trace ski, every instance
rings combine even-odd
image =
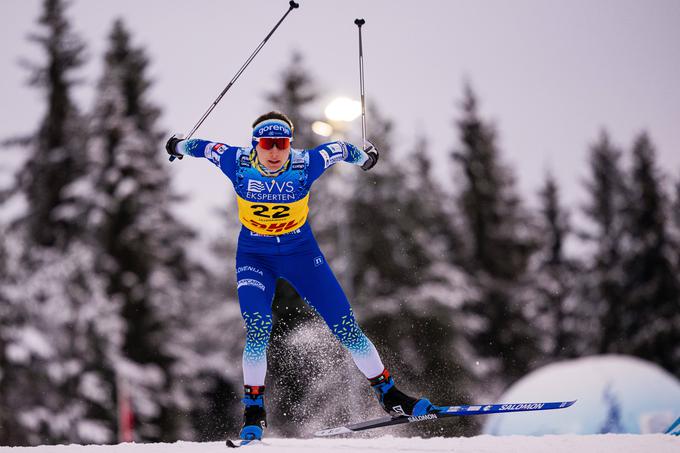
[[[449,417],[493,414],[500,413],[535,411],[562,409],[572,406],[575,402],[575,401],[547,402],[476,405],[442,406],[437,406],[437,412],[427,414],[418,416],[412,416],[384,417],[358,423],[350,424],[343,426],[321,430],[314,433],[314,436],[318,437],[331,436],[356,432],[376,428],[423,421]]]
[[[243,440],[232,441],[231,439],[227,439],[226,443],[229,448],[236,448],[243,447],[251,445],[255,445],[262,444],[261,440],[257,439],[253,439]]]
[[[680,417],[678,417],[678,419],[673,423],[669,427],[665,432],[665,434],[669,434],[677,436],[680,436]]]

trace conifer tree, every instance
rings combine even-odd
[[[115,401],[112,397],[114,390],[112,383],[121,343],[122,327],[118,315],[119,305],[106,299],[101,279],[91,273],[97,258],[87,243],[75,242],[62,252],[43,248],[33,263],[30,274],[25,274],[25,262],[15,257],[10,260],[15,265],[8,270],[13,282],[7,287],[15,321],[10,330],[11,378],[18,385],[11,390],[21,397],[12,399],[16,405],[7,408],[22,425],[25,442],[32,445],[58,443],[107,443],[115,441]]]
[[[9,442],[31,444],[112,441],[115,432],[108,415],[112,410],[110,380],[122,329],[116,315],[116,304],[105,300],[102,282],[91,271],[96,258],[91,248],[91,239],[79,214],[84,208],[79,192],[85,165],[84,151],[87,139],[82,117],[71,98],[75,81],[73,73],[83,64],[83,44],[73,32],[65,15],[66,3],[58,0],[45,0],[39,22],[43,32],[30,36],[46,53],[46,63],[32,66],[31,84],[44,91],[46,103],[45,114],[35,134],[28,142],[28,151],[31,155],[19,172],[14,194],[27,200],[25,211],[14,221],[7,235],[6,276],[8,283],[4,287],[11,324],[4,337],[7,367],[2,379],[14,384],[6,409],[15,418]]]
[[[423,277],[420,272],[427,268],[428,260],[425,250],[416,242],[414,233],[420,225],[419,215],[416,211],[420,206],[413,189],[407,186],[407,165],[400,165],[391,142],[393,122],[383,119],[376,108],[371,107],[369,113],[371,120],[371,140],[381,153],[379,164],[356,180],[350,207],[350,227],[352,232],[353,282],[357,296],[362,298],[369,297],[373,298],[393,294],[397,288],[417,286]]]
[[[43,31],[30,35],[29,39],[42,48],[48,60],[42,65],[27,63],[31,71],[30,85],[43,91],[46,104],[45,114],[36,133],[29,143],[30,157],[19,174],[17,190],[23,193],[29,206],[24,223],[27,233],[36,245],[66,247],[71,239],[79,234],[82,227],[70,208],[71,196],[68,189],[84,172],[83,155],[87,137],[82,132],[83,119],[72,98],[72,89],[78,80],[74,74],[84,63],[84,44],[72,30],[65,13],[67,3],[62,0],[44,0],[43,10],[38,22]]]
[[[281,75],[281,88],[277,91],[268,93],[266,97],[269,104],[289,117],[295,126],[293,146],[298,149],[311,148],[319,144],[319,140],[312,131],[311,125],[314,121],[309,115],[309,107],[317,100],[318,95],[314,80],[305,64],[302,54],[296,51],[292,54],[290,62]]]
[[[0,409],[0,445],[26,445],[27,439],[24,428],[14,414],[15,410],[21,407],[16,390],[22,387],[20,382],[21,374],[17,372],[16,357],[13,357],[11,346],[13,342],[14,330],[20,323],[21,311],[11,296],[10,289],[12,282],[10,275],[10,257],[8,232],[6,225],[0,223]]]
[[[680,281],[673,262],[674,249],[668,234],[668,198],[663,188],[663,176],[657,167],[654,147],[646,133],[642,133],[636,138],[632,152],[633,156],[630,180],[630,201],[626,210],[626,230],[630,236],[623,266],[624,278],[625,310],[622,314],[623,335],[629,353],[651,360],[675,374],[680,373],[680,332],[677,327],[680,323]]]
[[[418,136],[413,149],[409,154],[414,161],[413,165],[406,166],[408,183],[413,187],[417,187],[418,197],[417,201],[422,207],[423,213],[428,216],[419,223],[424,226],[428,234],[428,239],[424,241],[422,245],[427,251],[432,261],[443,261],[456,266],[460,265],[463,258],[463,247],[461,233],[461,227],[457,220],[459,218],[453,205],[450,201],[451,195],[444,191],[436,180],[432,173],[433,159],[438,163],[438,156],[431,156],[429,142],[425,136]]]
[[[585,347],[585,341],[581,336],[578,327],[583,321],[579,308],[576,286],[580,273],[580,263],[567,255],[565,247],[572,231],[567,212],[561,204],[559,188],[553,174],[548,174],[540,194],[541,203],[540,214],[540,228],[541,248],[532,259],[532,273],[535,279],[536,294],[532,305],[535,307],[536,328],[542,331],[541,348],[545,360],[552,360],[560,358],[571,358],[580,356]]]
[[[461,186],[458,198],[459,211],[463,218],[468,247],[464,267],[475,283],[478,295],[468,300],[465,310],[478,320],[468,326],[468,336],[483,365],[479,376],[485,383],[492,377],[501,386],[525,374],[532,366],[532,361],[539,355],[538,340],[529,318],[531,280],[527,274],[528,261],[536,247],[529,217],[515,191],[514,180],[509,170],[501,163],[494,128],[482,120],[478,114],[477,99],[471,88],[467,85],[462,106],[462,118],[457,122],[460,138],[460,148],[452,154],[461,171]]]
[[[371,140],[381,152],[380,160],[374,168],[356,178],[349,206],[349,222],[346,226],[351,232],[352,277],[356,295],[354,305],[359,321],[380,352],[385,364],[394,375],[400,386],[414,394],[431,396],[435,400],[466,401],[470,387],[470,373],[465,365],[469,348],[461,334],[463,321],[460,309],[469,287],[466,277],[451,264],[455,261],[457,235],[446,210],[447,195],[438,189],[432,178],[426,141],[421,138],[401,156],[392,144],[393,122],[383,118],[377,108],[371,107],[369,113],[371,120]],[[434,435],[471,433],[472,423],[464,423],[454,427],[419,427],[419,435]],[[362,405],[377,409],[377,404],[371,400]],[[436,376],[447,375],[447,382],[443,383]]]
[[[624,327],[625,293],[623,276],[624,242],[626,231],[624,209],[628,202],[628,191],[625,181],[625,176],[620,163],[621,152],[611,142],[607,133],[603,131],[597,141],[590,147],[590,179],[585,183],[591,198],[584,208],[584,213],[591,224],[590,229],[581,233],[585,240],[594,245],[591,262],[587,264],[581,298],[587,302],[584,306],[585,312],[591,322],[586,328],[585,336],[591,339],[592,343],[589,353],[625,353],[627,339],[621,336]]]
[[[127,382],[138,424],[137,440],[171,440],[192,437],[194,431],[189,415],[199,401],[200,392],[204,390],[199,383],[200,374],[211,367],[196,351],[200,344],[207,357],[219,346],[207,340],[200,325],[212,312],[216,302],[215,295],[209,292],[209,275],[187,257],[184,248],[194,234],[171,213],[171,206],[180,200],[172,191],[167,163],[162,152],[162,134],[155,125],[161,111],[148,100],[149,80],[147,74],[149,61],[143,50],[132,45],[130,34],[120,19],[113,26],[104,60],[105,68],[98,87],[92,127],[92,145],[90,149],[88,198],[94,201],[87,217],[95,236],[100,259],[96,271],[105,281],[108,298],[121,302],[121,312],[126,328],[122,346],[123,361],[116,372]]]
[[[674,199],[671,210],[671,219],[672,231],[671,240],[675,250],[673,257],[677,271],[680,272],[680,179],[674,185]]]

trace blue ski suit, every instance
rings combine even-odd
[[[220,143],[197,139],[180,141],[177,148],[182,154],[206,158],[218,167],[231,181],[235,189],[242,226],[238,241],[236,260],[236,274],[239,302],[246,329],[246,341],[243,357],[244,385],[264,386],[267,365],[266,353],[272,326],[272,305],[277,278],[282,278],[288,281],[300,295],[324,320],[335,336],[350,353],[359,370],[368,378],[380,375],[385,368],[374,346],[359,327],[346,296],[320,250],[307,221],[309,192],[312,184],[328,168],[341,161],[361,166],[368,158],[364,151],[347,142],[331,142],[309,150],[291,149],[289,160],[275,175],[261,170],[253,147],[235,147]]]

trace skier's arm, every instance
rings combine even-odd
[[[326,169],[339,162],[343,161],[360,166],[363,170],[368,170],[372,168],[378,160],[378,151],[372,144],[363,150],[348,142],[337,141],[324,144],[309,151],[310,157],[310,176],[314,179],[318,178]]]
[[[183,140],[173,136],[166,142],[166,151],[171,155],[178,157],[189,156],[206,158],[221,169],[226,175],[230,177],[235,173],[236,167],[235,155],[237,148],[222,143],[214,142],[198,139]]]

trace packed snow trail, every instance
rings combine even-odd
[[[605,435],[555,435],[538,437],[522,436],[492,436],[486,435],[468,438],[403,438],[388,436],[369,439],[265,439],[262,444],[250,446],[238,451],[289,453],[305,452],[314,453],[437,452],[472,453],[642,453],[646,452],[663,453],[680,453],[680,437],[660,434],[643,435],[621,434],[607,434]],[[0,447],[0,453],[225,453],[232,451],[222,442],[201,443],[185,442],[178,442],[171,444],[124,444],[109,446],[78,446]]]

